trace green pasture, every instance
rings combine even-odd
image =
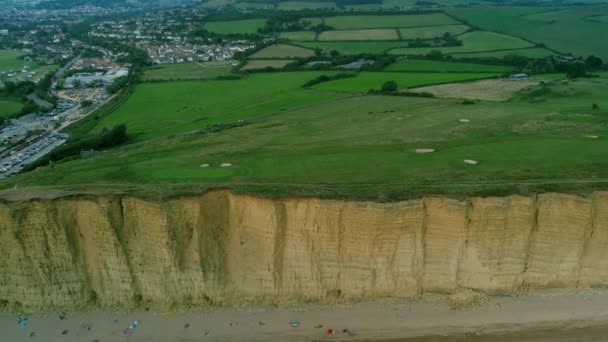
[[[386,81],[395,81],[400,89],[436,84],[479,79],[497,76],[499,74],[483,73],[409,73],[387,72],[362,72],[353,78],[345,78],[318,84],[315,88],[321,90],[326,90],[357,93],[364,93],[370,90],[379,90]]]
[[[527,49],[504,50],[488,52],[466,53],[455,53],[450,56],[457,58],[503,58],[508,55],[517,55],[532,58],[541,58],[553,55],[556,53],[544,48],[525,48]]]
[[[284,39],[295,41],[314,41],[316,38],[316,32],[308,31],[296,31],[292,32],[283,32],[279,34],[279,38]]]
[[[22,103],[12,100],[6,100],[0,99],[0,117],[8,117],[19,112],[22,109],[23,105]]]
[[[461,24],[443,13],[434,13],[432,14],[402,15],[377,15],[355,16],[338,16],[325,18],[325,24],[332,27],[337,30],[361,29],[378,28],[397,28],[414,27],[427,26],[446,25]]]
[[[287,1],[278,3],[278,9],[283,10],[294,10],[315,9],[331,9],[336,8],[335,3],[327,2],[302,1],[301,1]]]
[[[208,22],[203,26],[208,31],[220,34],[248,34],[257,33],[259,29],[264,27],[266,23],[266,19],[247,19],[245,20],[223,21],[212,22]]]
[[[366,29],[362,30],[334,30],[321,32],[318,37],[318,41],[372,41],[377,40],[382,41],[395,40],[399,40],[399,35],[395,29]]]
[[[314,55],[314,51],[304,48],[298,46],[283,44],[276,44],[264,48],[249,56],[249,58],[256,59],[269,59],[276,58],[274,59],[289,58],[301,58],[310,57]]]
[[[407,42],[395,41],[369,41],[367,42],[297,42],[298,45],[309,48],[319,48],[325,50],[335,50],[345,54],[364,53],[382,53],[388,50],[397,48],[407,46]]]
[[[451,25],[433,26],[425,27],[403,28],[399,28],[399,33],[402,39],[430,39],[443,36],[444,34],[448,33],[451,35],[458,35],[463,33],[469,30],[469,26],[456,24],[457,25]]]
[[[0,182],[1,188],[47,185],[89,189],[97,184],[110,190],[139,189],[167,194],[174,191],[225,186],[240,191],[265,195],[299,195],[391,200],[431,193],[500,195],[513,192],[527,194],[536,191],[565,191],[586,192],[608,180],[608,160],[605,156],[608,149],[608,100],[608,79],[586,79],[552,84],[533,90],[507,102],[481,102],[474,105],[462,105],[461,101],[394,96],[361,96],[333,99],[258,119],[246,126],[209,134],[194,134],[154,140],[110,150],[91,158],[58,163]],[[147,108],[145,125],[157,126],[158,114]],[[136,91],[134,98],[142,96],[152,85],[146,84]],[[436,153],[416,154],[417,148],[434,148]],[[175,112],[167,110],[161,118],[174,118]],[[479,165],[466,165],[464,159],[477,160]],[[205,98],[215,96],[201,91],[199,96]],[[592,110],[591,103],[598,103],[601,110]],[[241,106],[253,102],[239,98]],[[232,163],[231,167],[218,167],[222,163]],[[208,168],[200,168],[203,163],[212,165]],[[459,122],[463,118],[470,119],[468,123]],[[186,88],[177,82],[181,92]]]
[[[533,47],[532,44],[519,38],[498,33],[481,31],[472,31],[457,37],[463,42],[463,46],[441,47],[404,48],[390,50],[390,54],[407,55],[423,55],[435,50],[440,51],[445,54],[465,52],[478,52],[500,50],[506,50]]]
[[[232,66],[233,61],[222,61],[220,62],[192,63],[176,64],[169,64],[150,67],[146,69],[142,78],[145,81],[172,80],[212,79],[217,77],[226,76],[231,74]]]
[[[501,65],[494,65],[470,63],[464,63],[443,61],[439,61],[419,59],[403,59],[390,65],[383,70],[388,71],[431,72],[442,73],[451,73],[455,72],[460,73],[504,73],[513,71],[513,67]]]

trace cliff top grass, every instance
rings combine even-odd
[[[210,90],[228,81],[207,81],[140,85],[131,99],[117,111],[99,121],[109,125],[125,121],[135,135],[143,129],[146,136],[154,138],[104,152],[87,159],[76,159],[47,166],[0,183],[2,189],[34,187],[72,192],[105,189],[109,193],[146,193],[163,194],[196,192],[214,188],[230,188],[237,191],[270,196],[318,196],[322,197],[391,200],[416,197],[426,194],[481,194],[490,195],[544,191],[584,192],[605,187],[608,180],[608,98],[608,79],[600,78],[569,80],[561,79],[527,90],[504,102],[478,101],[464,105],[463,100],[375,95],[337,96],[334,92],[299,88],[298,83],[306,73],[271,73],[271,80],[285,88],[286,80],[293,82],[292,89],[242,97],[246,87],[222,88],[223,93],[236,96],[239,112],[250,116],[235,116],[221,107],[236,104],[201,105],[201,115],[209,116],[213,108],[215,120],[222,120],[223,116],[245,120],[240,127],[221,130],[192,130],[193,126],[178,126],[181,121],[192,123],[194,116],[186,120],[167,112],[165,119],[153,110],[162,104],[160,100],[144,108],[128,104],[138,102],[138,93],[147,93],[151,86],[167,86],[154,92],[157,96],[177,96],[170,88],[191,89],[191,96],[210,102],[219,94]],[[301,91],[317,96],[317,101],[289,102]],[[279,99],[278,111],[262,115],[269,107],[259,104],[272,103]],[[260,86],[260,79],[252,76],[238,85]],[[170,136],[157,134],[164,129],[180,133]],[[434,153],[418,154],[415,149],[435,149]],[[162,120],[176,121],[174,128]],[[469,165],[464,160],[475,160],[479,164]],[[140,121],[128,121],[128,117],[139,117]]]

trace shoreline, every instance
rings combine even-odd
[[[447,304],[444,295],[425,295],[420,301],[397,300],[385,300],[347,305],[306,305],[280,308],[218,308],[210,310],[194,310],[168,314],[140,311],[118,313],[110,311],[67,313],[65,320],[59,320],[57,313],[31,314],[25,327],[18,325],[14,314],[0,313],[0,330],[7,341],[96,341],[167,341],[364,341],[388,342],[425,341],[492,341],[496,340],[547,341],[559,340],[568,341],[590,334],[586,340],[593,341],[594,336],[604,338],[608,330],[608,290],[589,289],[574,291],[544,291],[521,297],[490,297],[485,304],[465,310],[452,310]],[[130,336],[123,336],[123,331],[138,319],[139,323]],[[334,336],[328,335],[327,329],[334,329]],[[299,326],[293,328],[290,322],[298,322]],[[346,328],[350,334],[342,332]]]

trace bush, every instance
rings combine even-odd
[[[599,105],[595,103],[593,105],[592,103],[592,108],[593,110],[597,110],[599,109]]]
[[[90,106],[94,103],[90,100],[82,100],[80,104],[82,108],[85,108]]]
[[[394,81],[388,81],[384,83],[381,89],[382,92],[395,92],[398,90],[398,86],[396,82]]]

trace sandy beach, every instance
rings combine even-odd
[[[18,325],[16,314],[0,313],[0,341],[61,341],[65,342],[80,341],[230,341],[470,341],[507,341],[511,340],[528,341],[580,341],[583,335],[587,341],[604,340],[608,329],[608,292],[604,290],[588,290],[575,292],[546,292],[518,298],[502,297],[492,298],[485,304],[468,310],[452,310],[440,296],[428,296],[417,302],[390,300],[339,306],[315,306],[280,308],[259,308],[221,309],[164,314],[148,312],[136,312],[122,313],[100,312],[66,313],[64,320],[58,317],[58,312],[43,314],[30,314],[26,326]],[[124,330],[132,325],[135,320],[139,322],[129,336],[124,336]],[[332,329],[336,334],[328,336],[328,329]],[[295,322],[300,323],[296,328],[291,325]]]

